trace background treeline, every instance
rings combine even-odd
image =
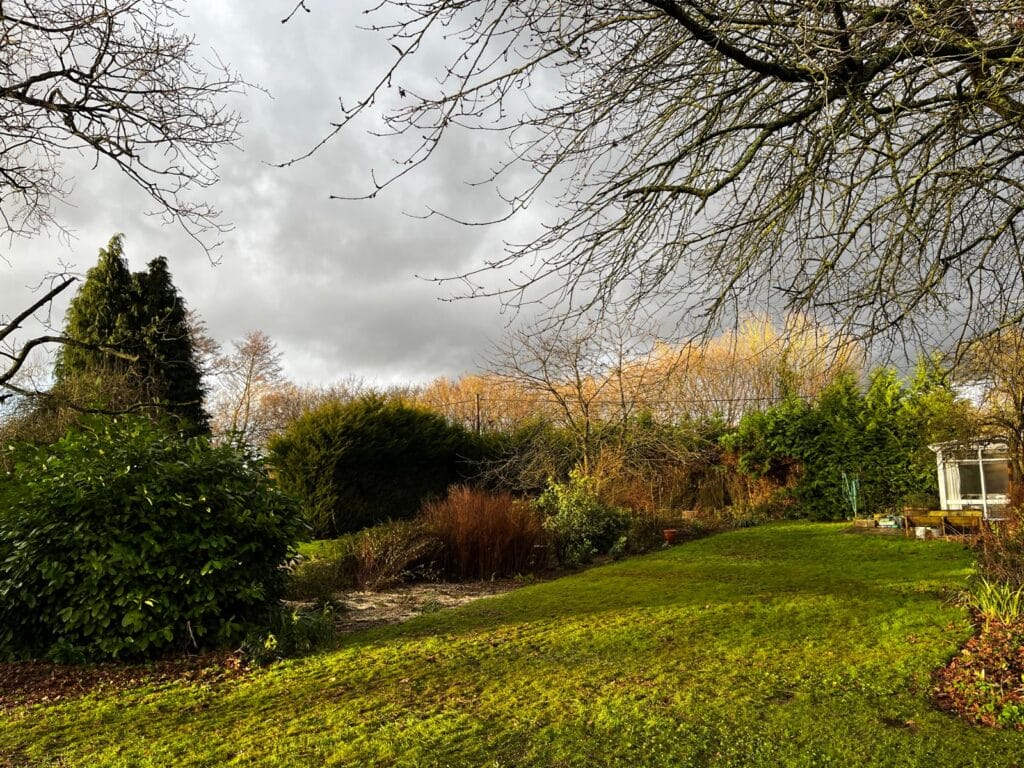
[[[750,318],[737,329],[703,343],[670,343],[623,319],[566,327],[531,327],[513,334],[491,351],[486,372],[414,386],[378,389],[350,379],[328,387],[303,387],[284,378],[279,350],[266,334],[255,330],[223,349],[213,340],[201,319],[186,310],[160,258],[145,272],[130,274],[117,236],[102,252],[68,311],[66,335],[84,343],[67,345],[55,365],[50,386],[7,412],[0,438],[44,444],[61,436],[83,410],[154,412],[188,434],[210,434],[215,442],[266,455],[280,485],[298,498],[314,535],[322,538],[417,514],[424,503],[443,498],[449,485],[462,484],[519,497],[535,497],[576,470],[591,480],[607,504],[645,514],[679,513],[739,521],[783,516],[834,519],[853,513],[845,489],[852,480],[859,486],[857,513],[870,514],[913,504],[926,507],[937,503],[930,443],[969,435],[978,428],[978,415],[955,397],[938,359],[926,360],[907,378],[885,368],[867,371],[859,347],[797,316],[781,327],[764,318]]]
[[[619,556],[660,546],[665,527],[689,536],[717,527],[785,517],[833,519],[937,502],[931,442],[972,435],[988,424],[1013,424],[1017,378],[1004,341],[975,349],[976,372],[1008,371],[981,412],[955,397],[938,358],[924,361],[906,378],[887,368],[866,369],[859,347],[796,317],[780,328],[762,317],[702,344],[667,342],[627,319],[522,329],[494,347],[484,373],[382,391],[353,380],[317,389],[287,381],[275,342],[257,330],[223,349],[179,295],[163,258],[131,273],[120,236],[112,238],[69,305],[59,358],[24,369],[0,418],[0,655],[74,659],[136,656],[243,641],[266,650],[272,636],[302,633],[279,605],[281,595],[324,597],[343,586],[376,587],[413,577],[492,578],[580,565],[600,554]],[[287,580],[282,566],[300,539],[330,540]],[[853,482],[859,489],[856,509],[847,492]]]
[[[937,504],[934,455],[928,444],[972,435],[980,419],[966,400],[958,399],[938,358],[922,360],[908,376],[886,367],[866,371],[859,348],[797,318],[781,329],[764,319],[752,320],[706,344],[667,344],[623,324],[547,333],[542,328],[520,333],[492,355],[490,372],[434,381],[422,386],[377,390],[349,380],[337,388],[302,388],[281,380],[262,389],[246,412],[259,427],[249,431],[270,436],[262,445],[284,486],[300,494],[318,536],[336,535],[388,519],[412,518],[424,502],[443,497],[447,485],[464,482],[485,490],[535,498],[553,481],[566,482],[574,470],[591,479],[607,504],[650,515],[681,512],[716,520],[743,521],[782,517],[837,519],[853,514],[844,486],[857,482],[859,515]],[[214,425],[227,422],[215,412]]]

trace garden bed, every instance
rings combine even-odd
[[[247,674],[249,667],[241,651],[220,651],[194,655],[185,655],[144,664],[126,664],[110,663],[87,665],[60,664],[46,661],[0,663],[0,712],[16,707],[35,704],[54,704],[71,700],[96,692],[122,690],[141,685],[150,686],[169,683],[215,684]],[[413,584],[380,591],[352,591],[340,593],[335,597],[340,610],[335,616],[338,634],[343,635],[374,627],[399,623],[416,616],[459,606],[481,598],[501,594],[522,586],[530,581],[509,579],[482,582]]]
[[[128,664],[108,663],[92,665],[72,665],[41,661],[0,663],[0,712],[17,707],[35,704],[56,704],[79,698],[92,692],[125,690],[142,685],[149,686],[172,682],[214,684],[246,674],[247,668],[240,653],[223,651],[167,659],[145,664]]]
[[[980,616],[975,616],[976,634],[970,638],[961,650],[936,676],[935,699],[940,707],[969,721],[982,725],[1024,730],[1024,620],[1008,624],[996,621],[985,622]]]
[[[418,615],[437,611],[462,605],[478,599],[504,593],[522,586],[528,581],[507,579],[481,582],[447,583],[421,583],[401,586],[378,591],[352,591],[340,593],[336,596],[337,603],[344,609],[338,614],[336,624],[340,633],[345,634],[377,626],[398,623]]]

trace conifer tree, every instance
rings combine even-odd
[[[202,433],[209,432],[209,416],[203,408],[204,389],[188,323],[187,313],[184,302],[173,284],[165,256],[160,256],[149,262],[148,271],[133,274],[137,299],[133,307],[135,319],[132,325],[139,335],[138,348],[140,374],[152,387],[160,401],[168,404],[167,409]]]
[[[131,274],[123,254],[123,236],[115,235],[100,253],[99,263],[87,273],[86,279],[67,310],[65,336],[89,346],[65,345],[58,358],[55,375],[58,393],[79,390],[77,383],[86,382],[94,393],[90,397],[104,405],[112,405],[109,383],[121,388],[127,387],[136,403],[155,403],[163,411],[175,417],[186,432],[196,434],[209,432],[209,417],[204,409],[201,376],[188,325],[184,302],[174,286],[164,256],[151,260],[146,271]]]
[[[124,372],[129,364],[127,360],[97,348],[101,346],[123,349],[127,348],[131,333],[127,324],[132,310],[133,279],[123,255],[123,236],[119,234],[111,238],[106,248],[100,248],[98,263],[87,272],[85,280],[69,307],[66,315],[65,335],[90,347],[67,345],[61,348],[56,363],[55,374],[58,384],[85,372]]]

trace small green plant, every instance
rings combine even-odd
[[[325,603],[318,608],[311,610],[290,610],[282,608],[273,612],[266,626],[249,632],[242,644],[241,649],[247,660],[255,666],[261,666],[283,659],[305,655],[315,650],[328,646],[336,637],[335,621],[335,609],[332,603]]]
[[[606,504],[600,499],[596,480],[586,475],[579,469],[574,469],[570,474],[568,483],[560,483],[550,480],[546,489],[536,501],[537,508],[545,515],[544,526],[551,536],[555,557],[560,565],[571,567],[590,562],[594,555],[608,553],[629,527],[629,515],[623,510]]]
[[[615,560],[619,560],[626,556],[629,542],[628,536],[624,535],[618,538],[613,544],[607,553]]]
[[[286,596],[293,600],[323,602],[332,600],[338,592],[354,589],[367,590],[384,589],[403,582],[433,579],[439,571],[442,560],[443,543],[419,520],[387,522],[333,539],[316,541],[302,546],[306,554],[295,563],[288,580]]]
[[[963,593],[963,601],[968,608],[975,610],[984,618],[986,626],[992,621],[997,621],[1003,624],[1010,624],[1024,617],[1024,586],[1015,588],[1011,585],[982,577],[977,579],[971,588]]]
[[[334,547],[319,556],[300,559],[291,566],[285,594],[288,599],[324,602],[331,600],[336,593],[354,587],[357,558],[351,544],[351,536],[335,541],[350,545],[346,547]]]
[[[423,603],[419,608],[419,613],[426,614],[436,613],[443,609],[442,604],[436,599],[432,599]]]

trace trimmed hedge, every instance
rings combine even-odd
[[[317,537],[331,537],[365,528],[386,520],[412,518],[426,500],[443,496],[448,486],[462,479],[468,466],[466,457],[475,451],[470,434],[428,410],[376,396],[369,396],[345,403],[331,402],[298,418],[285,432],[271,439],[267,451],[281,486],[301,500],[303,509]]]

